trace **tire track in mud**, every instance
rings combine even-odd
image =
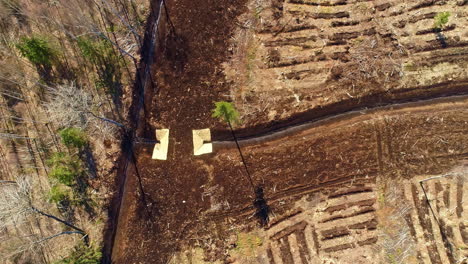
[[[367,183],[373,179],[369,178],[364,178],[356,179],[354,175],[353,176],[343,177],[335,179],[325,182],[318,184],[315,183],[293,187],[276,193],[272,196],[267,198],[270,206],[276,203],[285,198],[289,198],[297,196],[301,196],[325,189],[343,186],[343,184],[349,183],[353,181],[353,184]],[[231,216],[252,215],[256,212],[254,206],[249,204],[239,209],[233,210],[223,213],[216,214],[216,213],[206,215],[208,220],[216,220]]]
[[[468,99],[468,93],[442,96],[417,101],[413,98],[407,102],[392,104],[390,103],[383,106],[379,106],[371,108],[364,107],[338,114],[333,114],[307,121],[301,124],[292,125],[276,130],[267,130],[256,135],[244,136],[240,138],[240,142],[241,146],[254,145],[272,141],[302,132],[309,129],[332,123],[350,119],[354,117],[375,116],[378,112],[392,110],[399,110],[442,103],[460,102]],[[332,179],[324,182],[295,186],[281,191],[267,198],[271,206],[275,205],[283,199],[302,196],[308,194],[327,189],[337,188],[349,183],[358,184],[365,184],[375,180],[372,178],[365,178],[364,175],[351,175],[351,176]],[[251,204],[246,204],[240,208],[221,213],[211,213],[204,216],[201,221],[215,221],[232,216],[250,216],[255,213],[255,209]],[[234,148],[236,144],[232,141],[213,141],[214,149]]]

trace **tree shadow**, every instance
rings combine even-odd
[[[115,105],[117,109],[121,109],[122,106],[121,99],[123,92],[121,76],[121,72],[118,60],[113,58],[103,58],[100,65],[98,65],[98,72],[99,80],[96,81],[96,85],[98,88],[102,88],[106,89],[106,92],[111,95],[112,100]]]
[[[256,196],[254,201],[253,204],[256,209],[256,211],[255,215],[257,218],[259,222],[262,227],[268,225],[269,221],[270,208],[267,203],[264,197],[264,192],[263,187],[259,186],[257,186],[255,190],[255,194]]]
[[[80,206],[82,206],[86,213],[92,218],[96,217],[96,211],[94,208],[96,205],[94,201],[89,197],[87,180],[83,177],[78,177],[76,186],[73,188],[75,199],[75,203]]]
[[[56,76],[53,76],[54,79],[58,80],[62,80],[73,81],[77,80],[76,70],[74,69],[69,66],[68,62],[66,62],[60,61],[57,66],[53,68],[55,68]]]
[[[87,167],[87,171],[90,176],[91,179],[95,179],[97,176],[97,169],[95,159],[91,149],[89,145],[86,145],[85,147],[80,154],[80,155],[83,161],[84,160]]]
[[[189,49],[188,43],[185,37],[177,35],[174,31],[170,31],[167,37],[165,39],[163,44],[162,42],[162,47],[164,55],[168,61],[172,64],[173,68],[179,72],[183,70],[186,63],[188,59],[188,55],[187,53]]]
[[[446,39],[446,37],[442,34],[442,30],[440,29],[434,29],[434,32],[436,36],[436,40],[438,40],[442,47],[443,48],[447,48],[448,46]]]
[[[144,189],[140,172],[139,171],[136,157],[135,156],[133,150],[131,156],[131,157],[134,164],[135,172],[136,176],[137,176],[139,192],[140,196],[140,206],[143,210],[147,214],[140,214],[140,217],[144,217],[149,221],[153,218],[152,209],[153,208],[155,204],[153,200],[152,200],[150,196],[148,196]],[[142,210],[138,210],[138,212],[142,212]]]
[[[57,208],[62,216],[64,217],[65,221],[72,223],[76,220],[75,215],[75,209],[73,205],[73,201],[72,201],[68,198],[61,200],[57,203]]]
[[[42,81],[46,84],[50,86],[54,84],[55,77],[54,77],[53,73],[53,69],[51,65],[49,65],[35,64],[36,70]]]

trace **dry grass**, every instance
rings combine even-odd
[[[402,183],[396,180],[388,180],[382,184],[382,188],[378,193],[378,198],[379,208],[377,212],[380,233],[379,238],[379,246],[383,253],[383,257],[386,263],[396,264],[411,263],[418,263],[415,258],[416,244],[411,235],[410,228],[407,224],[406,226],[405,217],[410,213],[411,207],[405,199],[403,193],[401,190]]]
[[[367,82],[385,83],[397,80],[402,76],[402,71],[401,64],[398,60],[399,54],[394,54],[392,50],[385,46],[385,43],[377,37],[363,37],[360,39],[356,39],[349,50],[349,55],[350,59],[348,68],[346,65],[346,71],[342,78],[344,82],[350,82],[354,88],[354,86],[364,86],[363,84]]]
[[[94,214],[80,206],[75,206],[74,211],[62,217],[70,217],[75,224],[86,231],[94,244],[100,245],[106,216],[104,209],[108,189],[101,183],[112,177],[112,170],[119,145],[114,136],[117,127],[90,115],[83,120],[83,107],[89,106],[89,110],[99,117],[120,118],[122,106],[120,95],[114,90],[107,90],[97,87],[103,77],[101,65],[93,65],[86,60],[77,44],[77,37],[85,36],[95,40],[104,39],[112,43],[110,48],[118,59],[118,72],[113,73],[113,81],[120,82],[116,86],[123,91],[133,84],[134,69],[132,64],[132,57],[138,60],[138,51],[145,21],[149,11],[149,2],[141,0],[122,2],[111,0],[88,1],[84,0],[72,1],[0,0],[0,132],[10,135],[18,135],[26,138],[2,138],[0,152],[0,179],[9,179],[14,180],[17,176],[25,173],[33,175],[35,202],[37,206],[54,215],[60,216],[62,212],[54,205],[47,202],[50,185],[46,172],[48,168],[46,162],[49,154],[64,149],[56,135],[57,130],[64,126],[84,126],[92,136],[90,144],[95,152],[95,161],[98,166],[98,179],[88,184],[97,188],[88,188],[90,198],[94,204]],[[63,231],[63,227],[43,217],[31,216],[22,223],[9,223],[8,229],[0,234],[0,254],[0,262],[5,263],[50,263],[68,255],[69,251],[79,240],[78,236],[69,235],[57,237],[41,244],[40,248],[23,250],[21,246]],[[40,36],[47,40],[57,53],[57,57],[48,74],[43,73],[33,64],[25,58],[21,57],[15,46],[21,37]],[[59,108],[45,107],[52,98],[46,95],[46,91],[59,87],[65,87],[71,82],[84,89],[69,89],[66,98],[62,97],[61,103],[68,102],[70,105],[56,104]]]

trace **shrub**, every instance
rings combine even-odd
[[[65,185],[70,186],[74,185],[77,179],[83,172],[81,168],[81,161],[77,157],[67,154],[63,152],[56,152],[52,156],[47,162],[52,168],[49,174],[50,177]]]
[[[50,177],[54,178],[55,179],[59,182],[68,186],[72,186],[74,183],[75,177],[77,176],[73,170],[72,169],[71,171],[69,167],[62,166],[58,166],[53,168],[50,173]]]
[[[213,117],[221,119],[227,122],[232,124],[235,123],[239,123],[239,114],[232,104],[233,103],[222,101],[218,102],[215,102],[215,109],[213,109],[213,113],[212,115]]]
[[[104,62],[102,61],[108,60],[112,61],[116,58],[114,51],[110,42],[104,39],[98,40],[94,40],[90,38],[86,37],[80,37],[77,39],[77,43],[83,57],[90,62],[94,64],[99,64]]]
[[[440,29],[447,23],[448,23],[449,18],[451,14],[449,13],[451,12],[439,12],[434,18],[434,28],[439,29]]]
[[[77,43],[83,57],[87,60],[94,64],[98,63],[98,61],[101,55],[97,46],[90,38],[80,37],[77,39]]]
[[[86,247],[85,245],[79,244],[81,245],[75,247],[71,254],[67,257],[61,260],[54,263],[55,264],[100,264],[101,262],[102,254],[99,248],[91,246],[92,247]]]
[[[28,59],[32,63],[38,66],[51,66],[55,58],[55,52],[51,45],[45,38],[41,37],[22,37],[16,45],[22,56]]]
[[[50,202],[54,203],[60,205],[61,205],[69,201],[70,201],[70,194],[68,190],[66,190],[63,186],[57,185],[53,185],[48,194],[49,203]]]
[[[99,88],[106,87],[111,94],[115,94],[118,86],[120,85],[120,71],[121,61],[115,52],[110,41],[103,39],[95,39],[87,37],[79,37],[77,40],[78,46],[84,58],[89,62],[96,66],[98,70],[99,79],[96,83],[96,87]]]
[[[241,254],[239,255],[250,257],[248,256],[253,256],[257,253],[257,249],[263,244],[263,241],[261,237],[256,233],[238,233],[237,236],[237,241],[236,241],[234,250]]]
[[[80,149],[84,147],[87,143],[86,135],[84,131],[79,128],[65,128],[60,131],[59,134],[61,138],[63,143],[68,147],[75,147]]]

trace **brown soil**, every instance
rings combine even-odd
[[[368,253],[378,242],[375,206],[376,177],[406,178],[410,179],[417,175],[432,175],[446,172],[467,157],[466,131],[468,101],[466,96],[452,97],[447,95],[467,92],[464,74],[459,79],[448,82],[443,78],[435,78],[431,85],[412,83],[393,93],[382,91],[379,83],[371,83],[354,98],[346,99],[333,93],[346,94],[344,80],[327,80],[332,94],[315,94],[315,90],[301,90],[301,98],[307,94],[320,101],[329,96],[334,98],[328,103],[306,104],[297,108],[280,101],[267,110],[284,109],[281,115],[269,115],[265,112],[248,115],[243,112],[246,121],[239,133],[246,138],[241,143],[255,183],[264,186],[267,201],[273,210],[272,225],[266,229],[265,252],[258,255],[253,263],[296,263],[298,259],[318,260],[322,257],[339,258],[343,251],[355,250],[369,259],[375,253]],[[237,151],[231,142],[214,142],[215,153],[197,157],[192,155],[192,129],[211,128],[215,139],[228,139],[225,126],[210,117],[214,101],[242,98],[230,95],[243,81],[225,77],[223,63],[237,58],[234,50],[230,54],[231,38],[247,10],[245,1],[182,1],[168,2],[168,9],[176,31],[171,33],[169,22],[161,28],[152,76],[155,86],[144,94],[144,112],[137,136],[153,139],[155,128],[170,128],[168,161],[151,160],[152,145],[135,144],[135,161],[131,163],[125,186],[112,255],[113,263],[165,263],[188,247],[202,248],[208,261],[247,263],[230,257],[235,230],[253,230],[257,225],[254,215],[253,193],[245,177]],[[331,27],[345,27],[354,24],[348,12],[328,10],[325,12],[301,12],[299,17],[305,21],[339,19]],[[337,31],[329,37],[331,41],[348,40],[377,33],[363,26],[355,31]],[[289,67],[301,63],[317,63],[319,68],[330,69],[321,59],[305,56],[290,62],[273,61],[276,67]],[[425,227],[432,223],[422,201],[415,198],[418,218],[406,218],[414,224],[416,219]],[[281,1],[272,1],[271,16],[273,20],[281,18],[284,11],[295,17],[296,11],[284,8]],[[288,45],[310,41],[293,36],[288,39],[277,38],[276,42],[264,42],[270,45]],[[293,204],[305,196],[309,198],[316,194],[322,197],[299,210]],[[253,96],[265,94],[274,98],[285,98],[288,90],[278,92],[252,90]],[[344,72],[354,67],[338,54],[326,54],[325,60],[343,61]],[[270,39],[282,28],[270,25],[257,34],[271,34]],[[269,82],[270,74],[258,78],[259,87],[276,86]],[[313,22],[286,29],[292,32],[314,28]],[[400,105],[395,103],[444,96],[448,97]],[[303,76],[300,71],[292,77],[300,86]],[[375,6],[379,12],[394,9],[385,5]],[[440,256],[432,252],[429,258],[439,264]],[[285,128],[310,122],[306,125],[277,132],[278,128]],[[257,107],[258,101],[254,98],[246,106]],[[314,2],[295,1],[299,4],[314,6]],[[330,2],[330,7],[342,5],[338,2]],[[371,106],[371,110],[350,112]],[[365,25],[366,18],[360,17]],[[271,116],[278,122],[271,122]]]
[[[375,212],[368,208],[373,202],[368,194],[356,190],[369,190],[369,186],[355,185],[361,183],[373,183],[377,175],[395,175],[404,174],[408,177],[420,174],[442,172],[457,163],[458,157],[466,155],[466,147],[458,144],[467,135],[454,133],[456,125],[462,123],[458,116],[467,103],[465,99],[458,107],[453,108],[454,104],[433,104],[372,115],[364,115],[345,121],[333,122],[323,127],[312,128],[293,136],[289,136],[287,142],[281,139],[261,145],[246,146],[245,148],[256,182],[262,182],[266,188],[267,198],[275,213],[281,215],[297,197],[316,192],[330,190],[332,199],[338,199],[339,203],[330,205],[322,210],[326,215],[322,219],[315,220],[325,228],[346,221],[346,229],[355,232],[363,229],[372,230],[376,228],[376,221],[367,217]],[[226,149],[218,151],[217,156],[208,156],[193,163],[200,166],[193,168],[203,176],[200,189],[188,194],[178,192],[172,196],[161,187],[167,188],[175,182],[184,185],[193,174],[180,173],[187,176],[181,179],[173,177],[171,181],[167,178],[173,169],[161,166],[139,166],[145,191],[154,203],[152,214],[158,220],[147,227],[144,208],[138,207],[139,200],[135,199],[132,210],[134,215],[127,223],[127,228],[133,230],[137,227],[146,231],[129,231],[125,245],[131,248],[120,248],[127,255],[134,251],[138,256],[145,252],[158,252],[165,249],[156,243],[163,241],[179,242],[183,244],[193,242],[204,245],[206,237],[211,234],[213,240],[225,241],[230,226],[255,226],[255,220],[249,217],[254,211],[251,194],[246,185],[235,149]],[[398,124],[416,123],[420,125],[399,135],[393,135],[390,141],[380,139],[378,133],[386,134],[397,129]],[[412,158],[402,154],[398,149],[388,152],[391,142],[400,142],[402,147],[416,146]],[[139,155],[139,164],[155,164],[150,158],[151,149],[142,149]],[[437,142],[442,135],[453,152],[444,154],[437,150]],[[346,249],[349,242],[338,245],[334,242],[325,247],[324,254]],[[137,236],[139,241],[151,241],[144,249],[131,249]],[[193,218],[186,216],[181,227],[177,228],[175,217],[184,215],[184,211],[193,214]],[[214,258],[222,258],[222,242],[211,242],[216,244]],[[152,230],[162,223],[170,226],[163,234]],[[430,122],[431,118],[448,121],[452,124],[441,126]],[[336,187],[352,184],[348,191],[336,191]],[[408,136],[408,134],[417,134],[422,132],[425,136]],[[212,233],[212,225],[217,225],[218,231]],[[358,246],[367,244],[360,240],[356,242]],[[417,143],[422,137],[427,142]],[[373,241],[370,236],[362,241]],[[357,146],[349,142],[362,142]],[[425,214],[423,221],[430,216]],[[377,131],[383,125],[383,131]],[[424,131],[433,131],[429,135]],[[293,166],[284,166],[292,162]],[[311,164],[306,167],[299,164]],[[172,238],[163,238],[164,234]],[[170,253],[176,248],[169,248]],[[380,160],[384,164],[379,167]],[[327,222],[331,217],[337,217]],[[361,197],[355,201],[354,197]]]
[[[192,156],[192,134],[191,130],[219,125],[211,116],[210,112],[214,101],[223,100],[222,93],[228,90],[228,84],[222,84],[224,80],[220,63],[226,60],[228,53],[225,47],[229,45],[229,41],[237,16],[246,10],[242,1],[190,1],[168,2],[169,16],[175,27],[175,34],[167,22],[158,33],[160,39],[153,66],[153,81],[158,86],[147,90],[145,96],[145,111],[144,124],[140,126],[138,137],[154,139],[154,128],[169,128],[171,137],[169,153],[170,159],[167,163],[150,160],[151,146],[139,145],[135,146],[136,166],[130,165],[122,206],[113,251],[112,261],[116,263],[131,263],[135,262],[166,263],[167,259],[177,248],[179,240],[184,237],[184,230],[195,223],[201,206],[207,206],[207,201],[203,201],[201,187],[206,179],[205,171],[198,160]],[[134,192],[139,184],[138,179],[142,179],[142,184],[148,209],[141,204],[142,195],[141,191]],[[161,238],[147,244],[145,236]],[[127,239],[140,241],[135,244]]]

